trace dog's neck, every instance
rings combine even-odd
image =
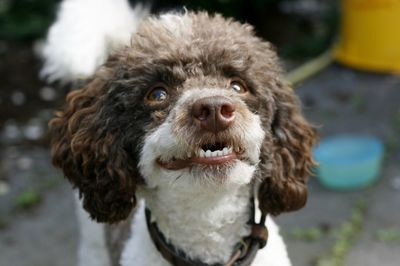
[[[151,211],[153,220],[157,223],[158,228],[170,244],[183,252],[192,259],[196,259],[209,264],[227,262],[231,256],[235,245],[245,236],[249,235],[250,229],[248,222],[251,217],[250,199],[252,193],[250,184],[239,186],[238,185],[222,186],[218,188],[202,187],[196,186],[190,189],[179,186],[158,187],[154,189],[144,190],[143,195],[146,201],[146,207]]]

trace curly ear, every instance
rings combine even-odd
[[[105,97],[106,81],[97,78],[81,89],[70,92],[67,98],[67,105],[64,111],[56,113],[56,117],[50,121],[49,125],[52,135],[52,156],[54,165],[61,168],[66,176],[73,185],[79,189],[80,196],[83,197],[83,207],[90,213],[91,217],[99,222],[117,222],[126,218],[136,204],[135,192],[138,174],[128,150],[123,134],[123,130],[112,124],[110,117],[103,102]]]
[[[259,189],[259,201],[261,212],[277,215],[283,212],[293,211],[301,208],[305,205],[307,198],[307,188],[306,184],[308,176],[310,176],[314,162],[312,158],[312,147],[316,140],[316,136],[314,128],[305,120],[300,111],[300,107],[292,90],[288,85],[278,82],[272,90],[275,104],[274,109],[275,109],[270,126],[271,137],[266,139],[263,144],[260,167],[260,171],[264,178]]]

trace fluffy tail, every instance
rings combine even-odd
[[[44,61],[44,65],[40,73],[41,77],[46,79],[50,82],[57,81],[75,81],[79,79],[86,78],[94,73],[97,67],[104,63],[107,58],[109,51],[117,46],[129,44],[131,36],[135,31],[138,25],[143,18],[149,14],[149,7],[143,6],[139,4],[133,8],[129,5],[128,0],[63,0],[58,10],[57,19],[50,29],[45,43],[41,52]]]

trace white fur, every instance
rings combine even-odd
[[[79,227],[79,238],[77,262],[78,266],[110,266],[110,259],[106,248],[104,226],[103,224],[97,223],[90,219],[89,215],[82,207],[82,203],[79,198],[78,193],[75,193],[75,197],[76,213],[78,219]]]
[[[161,266],[171,266],[160,254],[154,245],[151,239],[147,229],[144,212],[145,202],[141,201],[137,210],[137,212],[132,224],[132,229],[134,233],[131,238],[127,241],[121,260],[121,266],[138,266],[142,265]],[[251,266],[290,266],[291,264],[287,254],[286,248],[282,238],[279,234],[279,228],[270,217],[267,217],[266,225],[268,229],[269,235],[268,243],[266,247],[258,252],[256,257]]]
[[[267,246],[257,252],[255,259],[251,265],[254,266],[290,266],[292,265],[288,256],[286,247],[282,237],[279,233],[279,228],[268,215],[266,222],[266,226],[268,229],[269,235],[268,242]],[[258,210],[256,212],[260,213]]]
[[[189,38],[192,33],[192,19],[185,15],[187,14],[186,9],[185,12],[182,14],[168,13],[161,15],[159,20],[154,21],[155,23],[159,23],[163,24],[166,29],[167,29],[177,37],[182,39],[183,40]]]
[[[157,189],[143,192],[143,195],[146,200],[146,205],[152,212],[153,217],[157,224],[160,230],[169,242],[192,258],[197,258],[206,263],[212,264],[223,261],[228,261],[231,255],[234,246],[243,237],[249,235],[250,229],[246,224],[249,218],[249,202],[251,186],[223,186],[218,188],[204,187],[192,185],[192,189],[185,185],[179,184],[179,185],[164,187],[157,187]],[[180,178],[191,178],[184,175]]]
[[[64,0],[61,4],[58,12],[57,19],[50,29],[42,53],[45,60],[44,66],[41,72],[41,77],[46,77],[48,81],[62,80],[65,81],[75,81],[81,78],[86,78],[93,74],[99,65],[104,63],[110,50],[121,45],[128,45],[132,34],[136,29],[139,23],[149,12],[148,8],[137,5],[133,10],[129,5],[128,0]]]

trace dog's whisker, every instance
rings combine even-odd
[[[173,183],[177,182],[183,175],[183,173],[179,175],[175,178],[175,179]]]

